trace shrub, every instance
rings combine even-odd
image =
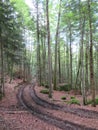
[[[88,100],[87,103],[87,105],[92,104],[92,100]]]
[[[75,97],[73,96],[69,97],[72,99],[75,99]]]
[[[92,104],[94,103],[92,102],[94,101],[90,100],[88,102],[87,100],[87,105]],[[98,105],[98,96],[95,100],[96,105]]]
[[[66,97],[64,96],[60,98],[63,100],[66,100]]]
[[[44,89],[40,91],[40,93],[47,94],[49,94],[49,90],[45,89]]]
[[[49,87],[46,83],[45,86],[44,84],[45,88],[49,88]]]
[[[44,83],[41,83],[40,86],[44,86]]]
[[[98,105],[98,98],[96,98],[95,103],[96,101],[96,105]]]
[[[41,82],[40,86],[44,86],[45,88],[49,88],[48,84],[42,83]]]
[[[75,104],[80,105],[80,104],[79,100],[75,99],[72,99],[67,103],[71,104]]]
[[[58,88],[59,91],[69,91],[70,89],[70,84],[63,84],[65,85],[60,85]]]

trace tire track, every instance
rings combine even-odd
[[[36,97],[35,98],[32,102],[33,102],[32,104],[30,100],[30,102],[26,100],[26,99],[25,95],[26,97],[25,93],[24,95],[26,87],[25,85],[24,87],[20,88],[18,96],[19,99],[21,104],[31,113],[39,118],[44,121],[53,125],[54,125],[59,128],[63,130],[66,130],[64,129],[69,130],[97,130],[89,127],[84,126],[86,125],[81,125],[71,122],[67,120],[63,120],[60,118],[56,117],[51,114],[44,111],[34,104],[37,104],[35,103]],[[29,94],[29,92],[27,96],[31,96]],[[38,100],[37,101],[38,103]]]
[[[30,87],[30,94],[32,98],[36,103],[37,104],[49,109],[51,109],[67,112],[73,114],[74,114],[83,118],[83,117],[88,118],[94,119],[98,119],[98,112],[90,110],[83,109],[79,108],[72,108],[67,105],[65,106],[59,105],[52,103],[49,102],[39,97],[36,92],[34,88],[35,88],[34,84],[33,87]]]

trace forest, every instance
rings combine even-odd
[[[56,103],[56,106],[52,104],[56,93],[60,100],[62,102],[66,104],[66,111],[74,114],[79,115],[75,111],[76,108],[70,110],[67,105],[70,104],[78,105],[84,107],[90,107],[95,110],[93,107],[98,107],[98,57],[98,1],[96,0],[0,0],[0,101],[2,106],[2,102],[8,96],[7,92],[12,91],[10,87],[7,88],[7,83],[10,85],[14,83],[14,81],[21,80],[22,83],[19,82],[15,89],[17,88],[18,98],[26,102],[27,108],[31,109],[29,104],[30,100],[30,95],[25,92],[30,90],[32,98],[34,102],[36,99],[36,102],[41,105],[45,105],[46,100],[44,103],[42,98],[39,102],[40,97],[46,98],[52,106],[58,110],[61,108]],[[50,120],[50,124],[54,125],[59,128],[51,128],[49,129],[54,130],[64,129],[62,123],[62,127],[56,122],[60,119],[55,119],[54,124]],[[77,126],[76,129],[79,130],[83,130],[83,126]],[[37,107],[31,108],[38,114],[36,109],[39,107],[35,106]],[[89,110],[87,110],[88,118],[92,118],[89,114]],[[85,116],[84,110],[79,114],[84,113],[83,117]],[[39,98],[33,96],[37,95],[38,92]],[[48,116],[49,120],[54,117]],[[67,95],[72,100],[67,99]],[[64,127],[69,130],[72,128]],[[98,112],[97,110],[95,117],[97,116]],[[97,129],[93,129],[89,128],[91,130],[97,130],[98,126]],[[95,114],[93,110],[90,111]],[[30,87],[31,83],[33,87]],[[24,97],[22,94],[24,91]],[[46,113],[42,113],[43,116]],[[41,130],[40,128],[35,130]],[[49,130],[44,128],[43,130]],[[63,107],[61,109],[63,112]],[[12,130],[17,130],[13,128]],[[27,99],[24,98],[27,96]],[[89,127],[85,128],[85,130]]]

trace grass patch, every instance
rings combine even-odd
[[[64,96],[60,98],[63,100],[66,100],[66,96]]]
[[[40,93],[47,94],[49,94],[49,90],[45,89],[44,89],[40,91]]]
[[[80,104],[79,100],[75,99],[71,99],[71,100],[67,102],[70,104],[75,104],[80,105]]]

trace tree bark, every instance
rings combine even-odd
[[[41,84],[41,65],[40,52],[40,43],[39,30],[39,5],[38,0],[37,0],[37,4],[36,2],[37,8],[37,17],[36,15],[37,19],[36,17],[37,22],[37,26],[36,24],[37,30],[37,79],[39,84]]]
[[[47,25],[47,35],[48,49],[48,77],[49,81],[48,79],[49,83],[49,98],[52,98],[52,67],[51,56],[51,52],[50,39],[50,31],[49,18],[49,10],[48,6],[49,0],[46,0],[46,11]]]
[[[81,90],[82,90],[82,96],[83,96],[83,104],[86,105],[86,92],[85,92],[85,73],[84,73],[84,43],[83,42],[84,42],[83,40],[84,40],[85,16],[84,16],[84,18],[83,18],[83,23],[82,23],[82,19],[80,20],[80,24],[81,24],[80,26],[81,26]],[[84,14],[85,15],[85,14]]]
[[[72,62],[72,36],[71,27],[71,23],[69,28],[70,36],[70,80],[71,90],[73,87],[73,76],[72,65],[73,67]]]
[[[93,41],[92,36],[93,38],[92,33],[92,25],[91,12],[91,2],[92,1],[88,0],[88,10],[89,20],[89,24],[90,38],[90,83],[92,94],[92,102],[94,103],[91,105],[95,107],[96,106],[95,99],[95,87],[94,78],[94,74],[93,61]]]
[[[58,89],[57,88],[57,53],[58,43],[58,39],[59,27],[60,21],[61,7],[61,0],[60,1],[59,9],[58,16],[58,20],[57,25],[56,34],[55,39],[56,37],[55,44],[55,62],[54,65],[55,63],[54,68],[54,90]]]
[[[58,43],[58,65],[59,69],[58,67],[59,71],[59,83],[61,83],[61,77],[62,79],[61,74],[61,59],[60,55],[61,57],[60,50],[60,40]],[[63,67],[62,66],[62,68],[63,68]]]
[[[3,48],[3,41],[2,36],[0,41],[1,47],[1,90],[0,90],[3,96],[4,96],[5,92],[4,91],[4,61]]]

